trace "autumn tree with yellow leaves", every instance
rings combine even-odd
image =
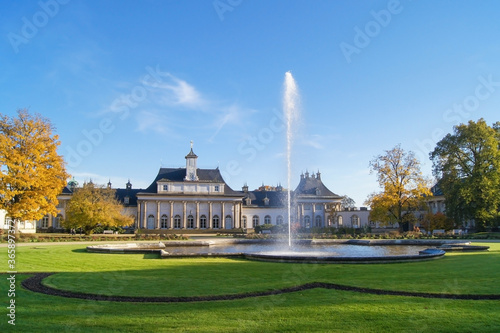
[[[374,158],[370,163],[371,172],[377,174],[377,179],[380,186],[383,190],[378,193],[374,193],[369,196],[365,203],[371,208],[370,215],[370,220],[380,222],[384,224],[394,223],[398,223],[401,229],[409,212],[411,214],[426,207],[426,197],[431,196],[430,185],[429,181],[423,177],[420,168],[420,163],[412,151],[406,152],[398,145],[392,149],[385,151],[385,155],[380,155]]]
[[[0,114],[0,208],[6,210],[8,215],[15,220],[37,220],[48,214],[56,215],[58,211],[56,207],[58,203],[57,197],[64,187],[69,176],[66,172],[63,158],[57,153],[57,149],[60,144],[58,136],[53,133],[54,129],[50,121],[37,114],[31,114],[26,109],[17,111],[17,117],[10,117]]]
[[[63,226],[68,229],[82,229],[86,234],[90,234],[95,227],[100,226],[104,227],[123,226],[129,226],[134,222],[132,217],[123,214],[123,205],[116,199],[115,190],[89,182],[83,185],[83,187],[75,189],[73,194],[66,207],[66,217],[62,222]]]

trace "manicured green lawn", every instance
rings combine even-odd
[[[21,288],[20,281],[30,275],[17,274],[16,295],[16,331],[29,332],[71,331],[76,332],[159,332],[163,331],[210,332],[266,332],[270,331],[301,332],[327,331],[359,332],[500,332],[500,301],[476,301],[429,299],[413,297],[385,296],[321,289],[237,300],[190,303],[120,303],[71,299],[34,293]],[[268,290],[298,285],[310,282],[326,282],[379,289],[456,294],[500,294],[500,243],[487,243],[491,251],[472,253],[449,253],[442,259],[424,262],[389,264],[352,265],[332,265],[288,264],[257,262],[240,259],[158,259],[155,255],[87,253],[83,245],[31,246],[16,248],[17,272],[60,272],[45,279],[45,284],[56,288],[97,294],[139,296],[187,296],[216,295]],[[8,317],[1,315],[0,332],[7,332],[11,327],[7,323]],[[8,283],[0,283],[2,299],[7,299]],[[7,264],[6,248],[2,248],[0,257]]]

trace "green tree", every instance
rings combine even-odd
[[[428,212],[424,217],[422,222],[422,226],[429,229],[428,231],[431,231],[437,229],[444,229],[442,230],[448,231],[452,230],[455,226],[455,224],[453,220],[444,214],[440,212],[438,212],[434,214],[430,212]]]
[[[494,225],[498,218],[500,205],[500,122],[495,123],[492,127],[487,125],[483,118],[476,122],[472,121],[454,127],[454,133],[446,135],[442,140],[438,142],[434,150],[429,154],[433,164],[433,173],[440,181],[440,185],[446,200],[446,215],[458,222],[462,222],[473,219],[477,230],[481,231]]]
[[[16,220],[37,220],[48,214],[56,215],[58,211],[56,207],[58,203],[57,197],[64,187],[69,176],[66,172],[63,159],[56,151],[59,145],[58,136],[53,134],[53,127],[49,121],[37,114],[33,115],[26,110],[19,110],[16,117],[11,118],[0,114],[0,208],[6,210],[9,216]]]
[[[378,193],[374,193],[369,196],[365,204],[371,207],[370,216],[370,220],[380,222],[386,224],[397,222],[401,230],[405,221],[404,214],[419,210],[426,206],[425,201],[425,196],[432,196],[429,181],[423,177],[420,168],[420,163],[413,152],[405,152],[399,144],[391,150],[387,150],[384,155],[380,155],[374,158],[370,163],[371,173],[376,172],[379,185],[383,190]]]
[[[95,227],[100,226],[106,227],[119,226],[127,226],[133,224],[133,219],[129,216],[123,215],[123,206],[116,198],[114,190],[93,184],[92,182],[84,183],[83,187],[75,189],[72,197],[67,204],[66,213],[66,217],[62,223],[65,228],[81,228],[86,234],[90,234]]]

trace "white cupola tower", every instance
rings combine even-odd
[[[186,175],[184,180],[187,181],[198,181],[199,179],[197,175],[197,156],[193,151],[193,141],[190,142],[191,146],[191,149],[188,155],[185,156],[186,160]]]

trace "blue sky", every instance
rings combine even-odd
[[[286,186],[285,133],[282,118],[282,99],[284,74],[291,71],[300,89],[301,113],[294,132],[292,189],[298,184],[301,172],[321,172],[323,181],[333,192],[352,197],[360,207],[369,194],[378,190],[375,175],[370,175],[368,166],[371,159],[398,144],[420,157],[424,174],[431,176],[431,164],[427,156],[437,142],[457,124],[482,117],[490,124],[499,120],[500,92],[500,21],[498,17],[500,3],[496,1],[301,1],[297,0],[117,1],[43,0],[39,1],[4,1],[0,15],[1,40],[0,45],[0,113],[13,115],[22,107],[50,118],[61,141],[59,152],[65,157],[69,171],[79,182],[90,179],[105,184],[109,178],[115,187],[123,187],[129,178],[135,188],[148,187],[160,167],[182,167],[192,139],[200,168],[220,168],[228,184],[238,190],[245,182],[253,189],[263,184]]]

